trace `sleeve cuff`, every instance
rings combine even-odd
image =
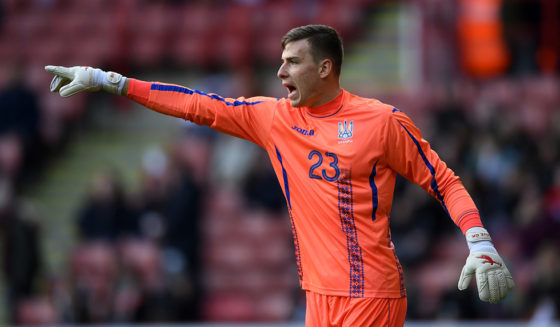
[[[458,226],[461,230],[464,235],[466,235],[467,230],[473,227],[484,227],[481,221],[479,212],[477,211],[471,211],[473,212],[468,212],[464,214],[458,219],[457,224]]]
[[[129,78],[129,85],[127,95],[128,98],[142,105],[146,106],[148,102],[151,86],[151,82],[140,81],[140,80]]]

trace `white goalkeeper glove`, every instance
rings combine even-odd
[[[102,89],[111,93],[120,95],[127,79],[120,74],[113,72],[106,72],[101,69],[83,66],[66,67],[60,66],[50,66],[45,66],[46,71],[55,75],[51,82],[50,88],[51,92],[59,92],[62,97],[68,97],[83,91],[97,91]]]
[[[486,229],[479,227],[474,227],[467,230],[466,237],[470,251],[470,253],[462,270],[458,284],[459,290],[465,290],[469,285],[474,274],[476,274],[477,287],[480,299],[485,302],[496,303],[503,299],[507,296],[508,291],[514,287],[514,282],[512,277],[506,266],[491,242],[490,236]]]

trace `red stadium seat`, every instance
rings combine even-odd
[[[252,60],[251,56],[253,43],[249,33],[240,34],[229,31],[220,37],[219,53],[222,55],[217,59],[224,65],[235,69],[239,69],[247,66],[251,64]]]
[[[208,66],[216,62],[219,57],[219,44],[216,39],[222,30],[221,20],[222,13],[219,9],[210,7],[207,5],[190,5],[179,8],[174,18],[175,22],[172,33],[173,38],[169,42],[171,49],[171,56],[175,62],[181,65],[185,65]]]
[[[131,39],[130,50],[134,64],[146,67],[153,67],[162,61],[166,50],[168,31],[169,27],[166,7],[162,5],[153,5],[136,11],[132,14],[131,25],[127,27],[131,34]]]
[[[213,294],[204,300],[202,306],[202,313],[204,321],[219,322],[217,321],[238,322],[245,322],[254,320],[256,316],[256,309],[254,301],[249,295],[237,293],[226,293]]]
[[[207,264],[209,268],[216,269],[243,270],[246,267],[255,266],[254,249],[252,248],[250,243],[242,239],[232,240],[225,240],[222,242],[216,242],[207,245],[204,254],[204,260]]]
[[[293,310],[294,295],[292,289],[286,289],[286,290],[278,292],[262,294],[255,302],[257,307],[256,310],[257,315],[255,319],[259,321],[274,322],[287,321],[292,316]]]
[[[362,13],[358,7],[347,3],[339,2],[334,3],[321,3],[314,19],[315,23],[325,24],[334,27],[342,35],[348,38],[352,35],[357,27],[357,22],[361,22],[360,17]]]
[[[292,28],[297,26],[302,21],[298,16],[297,7],[291,2],[281,2],[267,5],[262,9],[262,14],[256,20],[257,28],[260,32],[258,46],[256,50],[258,56],[265,64],[280,63],[281,59],[281,37]]]

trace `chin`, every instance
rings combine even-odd
[[[290,100],[290,105],[293,107],[302,107],[301,102],[297,100]]]

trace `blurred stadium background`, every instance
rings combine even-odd
[[[303,325],[305,298],[298,284],[283,196],[263,152],[255,146],[173,118],[160,116],[121,98],[102,94],[83,94],[65,100],[49,92],[50,76],[42,69],[46,65],[87,65],[120,72],[128,77],[178,83],[224,96],[285,95],[275,75],[280,61],[280,39],[292,26],[320,22],[337,28],[345,40],[346,55],[342,77],[344,89],[393,104],[412,117],[439,154],[462,179],[478,205],[484,220],[516,281],[516,287],[504,302],[494,306],[479,301],[474,287],[462,294],[455,285],[468,250],[462,236],[437,203],[415,185],[399,180],[392,217],[393,239],[405,271],[409,300],[407,326],[549,326],[558,321],[560,305],[560,4],[558,0],[416,0],[402,1],[320,0],[1,0],[0,5],[0,245],[2,264],[0,287],[0,325],[117,324],[124,326],[143,323],[219,323]]]

